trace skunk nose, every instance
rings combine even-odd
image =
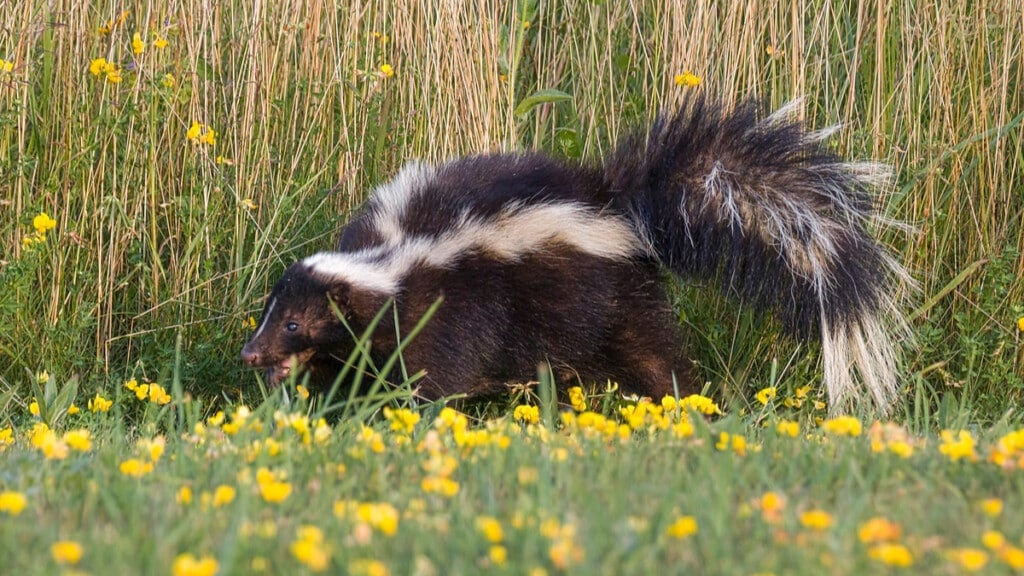
[[[260,359],[259,353],[252,349],[248,343],[241,351],[241,357],[244,362],[250,366],[258,366]]]

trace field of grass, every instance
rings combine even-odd
[[[982,553],[995,573],[1024,569],[1021,404],[1024,399],[1024,239],[1024,11],[1019,0],[985,0],[969,5],[909,0],[847,4],[815,1],[718,3],[469,0],[446,2],[92,2],[9,0],[0,14],[0,573],[61,572],[53,542],[74,540],[85,554],[63,568],[94,573],[162,573],[183,553],[215,559],[221,573],[287,572],[325,558],[330,572],[448,574],[490,569],[511,572],[648,573],[671,566],[686,572],[865,573],[909,557],[919,573],[959,573]],[[853,438],[820,427],[818,349],[781,339],[775,326],[702,287],[678,286],[672,295],[720,415],[622,415],[613,394],[592,398],[593,416],[569,409],[561,415],[533,389],[500,406],[476,407],[468,429],[457,431],[438,406],[419,407],[422,420],[408,432],[401,425],[407,392],[344,403],[345,417],[328,415],[325,402],[266,395],[236,357],[270,284],[288,263],[330,245],[350,211],[409,158],[441,160],[470,152],[540,148],[562,157],[597,160],[618,136],[696,91],[730,102],[755,96],[775,107],[802,96],[805,120],[816,128],[841,123],[835,149],[849,158],[879,160],[893,165],[896,184],[878,200],[884,215],[912,226],[878,231],[921,284],[907,310],[916,339],[905,347],[903,406],[870,438],[871,414],[856,414],[863,431]],[[541,422],[529,427],[513,418],[516,405],[540,406]],[[900,526],[870,525],[885,537],[857,534],[875,516]],[[290,494],[276,503],[263,487]]]

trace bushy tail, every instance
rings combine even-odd
[[[857,378],[870,392],[876,404],[883,412],[891,405],[898,385],[893,328],[904,328],[897,293],[898,282],[911,280],[903,268],[873,238],[867,228],[878,219],[873,209],[872,190],[888,181],[888,170],[882,165],[843,162],[822,144],[836,130],[808,131],[794,115],[795,103],[763,118],[755,104],[745,103],[728,112],[700,97],[691,101],[672,117],[660,117],[647,133],[626,138],[605,161],[605,178],[618,208],[632,216],[640,236],[660,260],[681,276],[720,282],[724,292],[775,314],[787,331],[803,339],[819,332],[823,344],[824,378],[832,407],[841,406],[858,393]]]

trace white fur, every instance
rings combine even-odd
[[[406,275],[417,266],[448,268],[464,255],[477,252],[501,261],[515,262],[530,254],[542,253],[558,246],[568,247],[578,252],[601,258],[622,260],[644,251],[644,245],[629,221],[613,214],[603,214],[594,208],[577,202],[548,202],[537,204],[511,202],[498,215],[485,219],[464,213],[435,236],[409,236],[404,233],[402,223],[410,198],[422,191],[433,177],[434,169],[417,162],[406,166],[394,180],[376,190],[371,201],[374,208],[372,218],[375,229],[384,239],[383,243],[355,252],[322,252],[303,260],[315,273],[344,280],[363,289],[390,294],[398,292]]]
[[[261,333],[265,330],[267,323],[272,314],[272,312],[278,299],[274,298],[270,302],[265,313],[263,315],[261,324],[251,338],[252,341],[259,337]]]

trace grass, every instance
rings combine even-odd
[[[1009,571],[1006,549],[980,543],[985,530],[999,530],[1018,548],[1023,529],[1020,474],[989,462],[999,438],[1018,428],[1024,385],[1022,247],[1024,17],[1015,2],[988,0],[968,6],[905,0],[848,4],[818,2],[701,4],[673,2],[365,2],[319,3],[83,2],[12,0],[0,13],[0,446],[0,490],[26,495],[27,505],[17,517],[0,511],[0,559],[11,571],[58,572],[48,547],[63,537],[83,544],[83,571],[152,572],[186,552],[215,558],[223,573],[248,573],[259,556],[269,572],[291,572],[300,562],[290,548],[300,525],[317,525],[330,543],[332,571],[373,571],[361,559],[383,560],[392,572],[559,571],[552,549],[558,543],[579,573],[645,573],[676,564],[697,571],[802,573],[875,571],[879,565],[856,532],[873,515],[899,522],[914,571],[958,573],[952,548],[984,548],[992,571]],[[916,340],[905,347],[903,404],[891,419],[916,445],[911,458],[872,450],[868,439],[827,436],[816,424],[817,349],[780,339],[773,324],[701,287],[678,285],[672,297],[713,396],[728,416],[696,420],[692,437],[638,429],[623,443],[563,425],[549,404],[525,394],[481,410],[472,430],[508,436],[509,446],[466,448],[433,424],[440,407],[426,407],[410,441],[390,432],[380,408],[408,403],[402,392],[349,406],[327,440],[306,446],[288,421],[274,425],[273,412],[320,414],[319,409],[266,394],[236,357],[270,284],[288,263],[331,244],[350,211],[409,158],[439,160],[478,151],[539,148],[569,159],[597,160],[620,135],[697,90],[730,101],[756,96],[775,106],[801,96],[809,125],[844,124],[833,145],[846,157],[891,163],[896,184],[878,200],[882,213],[913,228],[878,231],[922,285],[908,311]],[[389,503],[402,513],[396,535],[331,512],[340,499]],[[56,445],[74,429],[90,431],[91,449],[54,460],[29,440],[40,421],[52,428]],[[452,498],[422,492],[433,443],[458,464],[448,476],[460,486]],[[246,404],[264,426],[230,435],[208,423],[209,437],[195,438],[195,425],[223,409],[230,415]],[[978,462],[954,461],[940,451],[942,430],[968,430],[977,441]],[[255,477],[260,465],[285,473],[293,494],[279,505],[263,501]],[[121,474],[122,461],[145,458],[137,440],[165,437],[165,453],[141,479]],[[525,400],[543,408],[545,431],[525,432],[510,421],[513,408]],[[136,399],[124,382],[160,383],[171,400],[166,406]],[[835,520],[820,534],[800,524],[799,514],[819,507]],[[678,542],[664,532],[679,516],[694,516],[698,532]],[[715,449],[722,431],[747,438],[747,454]],[[482,515],[497,518],[506,536],[493,544],[475,524]],[[769,491],[785,496],[778,520],[767,523],[761,499]],[[222,484],[235,488],[235,500],[218,508],[201,500]],[[364,421],[380,432],[385,451],[361,450]],[[800,438],[779,437],[772,431],[777,417],[801,422]],[[86,403],[98,393],[114,402],[109,413],[90,413]],[[976,508],[986,498],[1001,498],[1005,512],[991,517]],[[799,410],[781,404],[808,386],[810,395]],[[768,408],[753,397],[767,387],[779,394]],[[503,568],[488,556],[497,544],[509,555]],[[193,489],[192,505],[175,501],[183,485]],[[701,79],[696,87],[675,83],[684,71]],[[268,438],[283,444],[281,455],[268,455]],[[614,401],[597,412],[618,419]],[[311,532],[300,549],[319,550]],[[40,212],[55,225],[35,227]]]
[[[869,429],[853,416],[813,423],[823,413],[808,400],[800,408],[788,407],[797,397],[769,399],[754,415],[716,414],[709,398],[686,399],[682,404],[621,403],[617,396],[577,396],[559,413],[531,394],[513,415],[481,423],[449,408],[385,409],[381,415],[368,399],[353,416],[331,425],[318,418],[319,410],[302,399],[288,405],[275,398],[251,410],[241,406],[203,418],[208,407],[189,399],[168,402],[122,388],[105,413],[84,408],[74,415],[58,402],[41,408],[41,418],[60,412],[51,429],[41,421],[0,442],[4,464],[0,500],[0,548],[6,570],[19,573],[57,573],[73,565],[53,544],[70,541],[83,552],[72,568],[80,572],[197,574],[178,564],[185,555],[215,565],[219,574],[328,572],[361,574],[410,573],[648,574],[663,569],[704,573],[880,573],[890,567],[910,574],[963,573],[980,561],[988,574],[1010,574],[1024,569],[1024,475],[1024,429],[998,428],[919,437],[894,424]],[[589,411],[612,402],[606,414]]]

